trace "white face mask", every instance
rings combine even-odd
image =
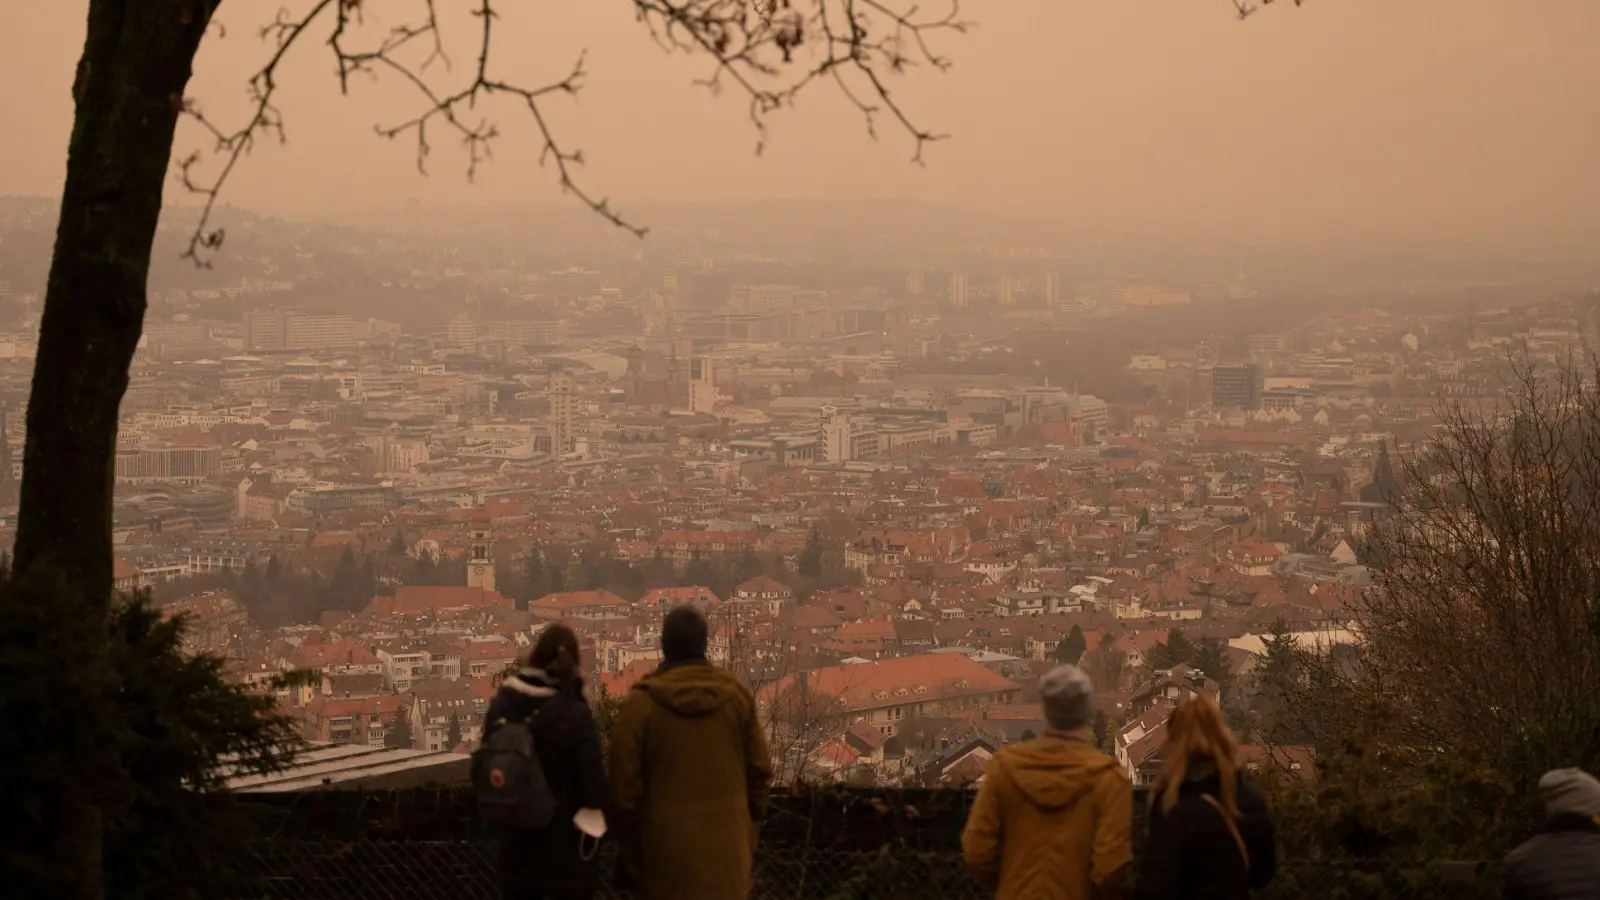
[[[576,813],[573,820],[576,827],[584,835],[597,840],[603,837],[607,830],[604,814],[602,810],[589,808],[582,808]]]

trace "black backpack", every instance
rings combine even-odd
[[[546,828],[553,818],[557,804],[537,755],[530,719],[525,721],[507,720],[473,752],[471,767],[479,814],[484,822],[497,828],[526,830]]]

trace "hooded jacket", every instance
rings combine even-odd
[[[1081,739],[1053,733],[1003,749],[990,762],[961,839],[968,869],[987,886],[996,889],[997,900],[1090,900],[1093,888],[1108,883],[1130,864],[1132,857],[1132,787],[1115,762]]]
[[[614,724],[611,741],[611,780],[623,850],[624,877],[648,900],[732,900],[748,896],[757,825],[764,814],[772,766],[751,693],[731,675],[698,659],[669,663],[642,679],[629,692]]]
[[[1522,844],[1506,858],[1504,896],[1508,900],[1593,900],[1600,897],[1600,827],[1594,819],[1577,815],[1560,815],[1549,819],[1542,833]]]
[[[599,875],[593,852],[580,851],[580,835],[572,819],[580,808],[605,810],[608,806],[607,787],[597,732],[579,679],[562,680],[535,668],[526,668],[502,682],[487,711],[484,728],[485,739],[508,720],[529,721],[541,767],[559,802],[549,827],[533,831],[507,830],[501,834],[500,879],[508,896],[553,889],[577,892],[591,888]]]

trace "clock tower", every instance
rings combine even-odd
[[[467,586],[491,591],[496,589],[493,547],[493,535],[491,522],[487,516],[474,519],[470,527],[467,560]]]

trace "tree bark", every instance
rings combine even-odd
[[[26,423],[23,478],[9,602],[32,605],[41,634],[8,637],[5,650],[59,655],[52,663],[65,677],[56,704],[83,704],[82,717],[97,722],[110,703],[103,658],[112,586],[111,508],[118,415],[146,306],[146,280],[177,121],[195,52],[219,0],[90,0],[86,42],[73,89],[76,110]],[[34,811],[23,838],[33,851],[37,868],[63,898],[98,898],[105,893],[100,866],[103,823],[96,786],[107,783],[104,754],[81,734],[39,734],[35,745],[58,757],[62,783],[24,786]]]

